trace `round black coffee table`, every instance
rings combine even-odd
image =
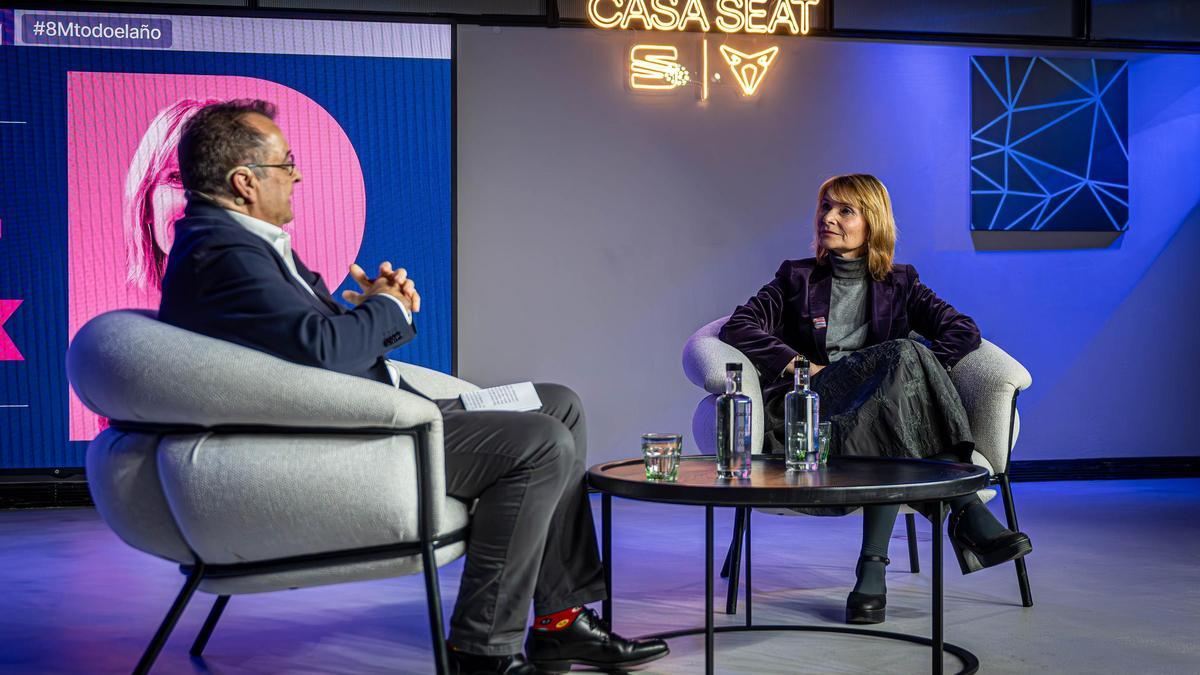
[[[603,604],[603,617],[612,625],[612,585],[611,500],[613,496],[645,501],[704,506],[706,511],[706,627],[674,631],[644,637],[670,638],[704,633],[706,673],[714,673],[714,634],[720,632],[788,630],[842,633],[900,640],[932,647],[932,673],[941,674],[943,650],[959,658],[964,666],[960,674],[976,673],[980,662],[970,651],[943,641],[942,534],[946,500],[981,490],[989,484],[987,471],[975,465],[910,459],[860,458],[831,458],[828,465],[814,472],[788,473],[778,457],[754,457],[749,480],[717,480],[714,456],[686,456],[681,459],[677,483],[646,481],[642,459],[619,460],[595,465],[588,472],[589,484],[602,494],[602,554],[609,597]],[[752,624],[750,575],[748,566],[745,587],[746,625],[714,628],[713,601],[713,508],[718,507],[799,507],[852,506],[925,502],[938,517],[933,518],[932,555],[932,638],[883,631],[835,626],[761,625]]]

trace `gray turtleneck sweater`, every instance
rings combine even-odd
[[[867,336],[869,320],[867,302],[868,289],[867,258],[847,259],[830,254],[833,270],[833,276],[830,306],[826,336],[826,349],[831,363],[864,346]]]

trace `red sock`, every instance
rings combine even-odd
[[[583,606],[577,606],[550,614],[544,615],[540,615],[535,618],[533,629],[535,630],[552,632],[562,630],[571,626],[582,611]]]

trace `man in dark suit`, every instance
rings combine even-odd
[[[662,640],[630,641],[611,632],[585,604],[603,599],[606,594],[590,509],[582,477],[586,453],[586,428],[581,403],[572,391],[559,385],[536,385],[544,407],[536,412],[464,411],[457,400],[436,400],[443,413],[447,493],[466,501],[477,500],[460,592],[451,621],[451,670],[463,673],[526,673],[568,670],[573,663],[618,670],[661,658],[669,651]],[[325,368],[398,386],[418,394],[385,359],[386,353],[416,337],[412,316],[420,310],[420,295],[404,271],[383,262],[375,279],[353,264],[351,274],[361,289],[342,293],[353,309],[344,309],[331,296],[320,276],[307,269],[291,249],[290,236],[280,228],[292,219],[291,194],[302,177],[284,137],[273,121],[274,107],[262,101],[231,101],[202,108],[183,128],[179,149],[180,175],[190,201],[179,222],[164,278],[159,319],[189,330],[244,345],[304,365]],[[531,599],[538,617],[524,645],[532,665],[520,651]]]

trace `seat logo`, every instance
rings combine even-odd
[[[630,51],[630,86],[635,89],[660,90],[668,90],[687,85],[690,80],[690,73],[679,61],[678,48],[670,45],[636,45]]]

